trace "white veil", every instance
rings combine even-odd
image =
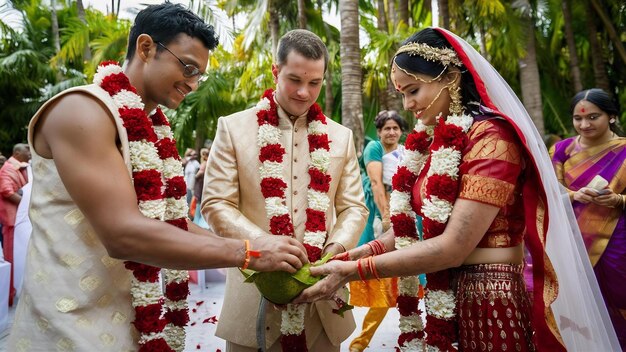
[[[436,28],[449,39],[456,40],[484,83],[488,96],[499,111],[508,117],[517,125],[524,138],[540,174],[540,178],[547,198],[547,211],[549,215],[546,250],[558,278],[559,292],[551,307],[566,348],[570,351],[622,351],[610,319],[580,234],[568,195],[558,182],[547,150],[541,137],[526,110],[508,84],[484,57],[463,39],[444,29]]]

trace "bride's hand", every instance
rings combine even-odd
[[[292,303],[296,304],[301,303],[313,302],[321,300],[333,300],[336,292],[349,281],[359,278],[356,274],[357,268],[357,263],[353,261],[343,261],[335,260],[319,266],[313,266],[310,268],[312,276],[325,276],[324,278],[312,286],[304,290]]]

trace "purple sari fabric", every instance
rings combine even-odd
[[[603,207],[592,204],[585,204],[575,201],[572,203],[586,247],[589,252],[597,279],[620,343],[622,350],[626,351],[626,210]],[[609,181],[609,187],[616,193],[624,194],[626,181],[626,140],[622,138],[612,141],[601,147],[596,147],[592,150],[582,150],[574,137],[565,140],[554,146],[553,161],[558,178],[569,191],[576,191],[586,186],[597,174]]]

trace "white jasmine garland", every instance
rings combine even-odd
[[[458,166],[461,160],[461,152],[450,148],[440,148],[439,150],[433,151],[431,160],[431,164],[430,168],[428,172],[429,176],[434,174],[443,175],[447,175],[455,179],[458,177]]]
[[[415,243],[418,243],[415,239],[407,237],[396,237],[395,240],[395,248],[397,249],[401,249],[409,247]]]
[[[163,162],[163,174],[164,178],[168,179],[182,174],[184,173],[180,160],[177,160],[173,158],[166,158]]]
[[[400,322],[399,328],[402,333],[406,333],[415,331],[419,331],[423,330],[423,324],[421,316],[418,314],[415,314],[408,316]]]
[[[456,306],[456,302],[454,294],[451,290],[447,291],[437,290],[429,290],[426,294],[426,306],[428,314],[430,314],[440,319],[451,319],[455,317]]]
[[[132,285],[130,290],[131,294],[136,299],[132,301],[133,307],[142,306],[158,303],[161,298],[162,294],[160,283],[158,281],[153,283],[142,283],[139,285]],[[135,278],[132,278],[133,281],[139,283]]]
[[[166,199],[167,208],[164,215],[164,220],[169,220],[178,219],[184,216],[188,213],[188,207],[185,197],[180,197],[182,198],[176,199],[170,198]]]
[[[327,194],[323,193],[310,189],[307,193],[307,198],[310,209],[326,212],[330,205],[330,200]]]
[[[296,305],[288,304],[286,309],[282,310],[281,315],[282,316],[281,333],[284,335],[298,335],[303,332],[304,328],[304,318],[306,305]]]
[[[159,169],[163,166],[163,162],[160,158],[153,143],[147,142],[149,143],[143,142],[131,141],[129,142],[130,156],[131,164],[133,168],[133,171],[141,171],[153,169]]]
[[[453,207],[453,204],[445,200],[440,199],[435,196],[430,196],[432,197],[424,199],[422,209],[424,216],[441,223],[445,223],[450,215]]]
[[[283,163],[274,162],[268,161],[264,161],[259,169],[261,178],[272,178],[283,179]]]
[[[99,86],[101,86],[104,78],[110,75],[114,74],[118,74],[123,72],[122,68],[118,65],[109,65],[105,66],[99,66],[97,70],[97,74],[94,75],[94,79],[93,83]]]
[[[272,144],[280,144],[280,140],[282,133],[280,129],[276,127],[271,125],[266,124],[259,126],[257,144],[260,148],[261,147]]]
[[[411,196],[409,193],[397,191],[394,191],[390,196],[390,211],[392,215],[403,213],[412,214],[413,218],[415,215],[410,204]]]
[[[451,125],[455,125],[461,128],[465,134],[469,129],[470,129],[473,123],[473,118],[470,116],[465,114],[457,115],[459,114],[454,114],[449,116],[446,120],[446,124]]]
[[[327,136],[318,140],[322,144],[309,153],[309,169],[313,168],[326,175],[326,179],[318,180],[322,185],[310,181],[307,193],[308,209],[324,213],[324,224],[326,224],[326,213],[330,206],[330,200],[327,194],[316,190],[313,188],[324,189],[329,186],[330,178],[326,173],[330,164],[329,144],[325,142],[328,138],[328,127],[326,123],[326,119],[318,105],[314,104],[307,114],[308,127],[306,132],[310,135]],[[269,114],[278,114],[272,90],[267,90],[257,105],[257,115],[259,126],[257,133],[257,145],[261,148],[269,144],[281,145],[281,131],[276,127],[278,117],[260,113],[264,109]],[[281,335],[293,335],[289,341],[290,346],[283,346],[283,349],[296,350],[306,350],[306,338],[304,332],[304,312],[307,305],[296,305],[288,304],[286,309],[281,312]],[[271,223],[274,217],[287,215],[287,219],[291,222],[291,216],[286,204],[286,188],[281,191],[281,197],[272,197],[266,198],[265,203],[267,215],[270,220],[270,232],[277,235],[280,230]],[[278,179],[288,185],[283,175],[285,168],[285,163],[270,162],[266,160],[262,162],[259,171],[263,194],[264,180],[269,178]],[[308,255],[318,259],[320,252],[312,251],[311,247],[322,249],[327,239],[327,231],[321,231],[313,232],[305,231],[303,241],[306,246]],[[286,157],[286,150],[277,148],[270,151],[274,157]],[[307,226],[312,219],[307,214]],[[291,232],[289,235],[294,236]]]
[[[330,163],[330,154],[327,150],[323,149],[316,149],[310,153],[311,161],[311,165],[324,173],[328,172],[328,168]]]
[[[259,110],[267,110],[271,108],[269,99],[265,98],[263,98],[256,104],[256,108]]]
[[[122,90],[116,94],[112,97],[117,106],[121,108],[122,107],[131,108],[144,109],[144,104],[141,99],[138,95],[130,91],[126,90]]]
[[[318,121],[313,121],[309,123],[308,129],[308,133],[310,134],[317,135],[321,135],[326,133],[326,125]]]
[[[420,283],[419,281],[419,277],[417,276],[406,276],[408,277],[403,277],[403,278],[398,284],[398,290],[400,295],[414,295],[417,291],[418,293]]]
[[[417,151],[405,149],[404,157],[402,165],[406,166],[411,172],[415,174],[419,174],[424,164],[428,157],[428,154],[423,154]]]
[[[139,339],[139,343],[142,344],[146,343],[148,341],[157,339],[161,338],[166,339],[165,334],[162,332],[158,332],[160,333],[151,333],[147,335],[141,335]]]
[[[426,344],[425,344],[423,340],[418,339],[414,339],[406,343],[402,346],[399,347],[401,352],[423,352],[427,350]]]
[[[305,231],[304,236],[303,243],[306,243],[315,247],[321,248],[323,247],[326,240],[326,232],[318,231],[313,232],[307,231]]]
[[[138,205],[140,212],[145,216],[149,218],[154,219],[163,220],[166,207],[166,203],[164,199],[158,199],[160,200],[141,201]]]
[[[162,139],[166,138],[173,139],[173,134],[170,127],[165,125],[161,126],[154,126],[154,130],[157,135],[158,139]]]
[[[267,215],[270,218],[275,216],[279,216],[288,213],[289,211],[287,207],[284,203],[282,198],[276,197],[269,197],[265,199]]]

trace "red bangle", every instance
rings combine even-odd
[[[357,266],[358,274],[361,280],[361,281],[365,282],[366,280],[366,279],[362,271],[361,262],[362,259],[358,259],[360,260],[357,260]]]
[[[367,243],[367,244],[370,248],[371,249],[374,256],[377,255],[385,253],[386,251],[385,245],[379,240],[374,240],[372,241]]]
[[[379,281],[380,281],[380,277],[379,277],[375,267],[374,257],[370,257],[369,262],[370,260],[370,270],[373,276]]]

